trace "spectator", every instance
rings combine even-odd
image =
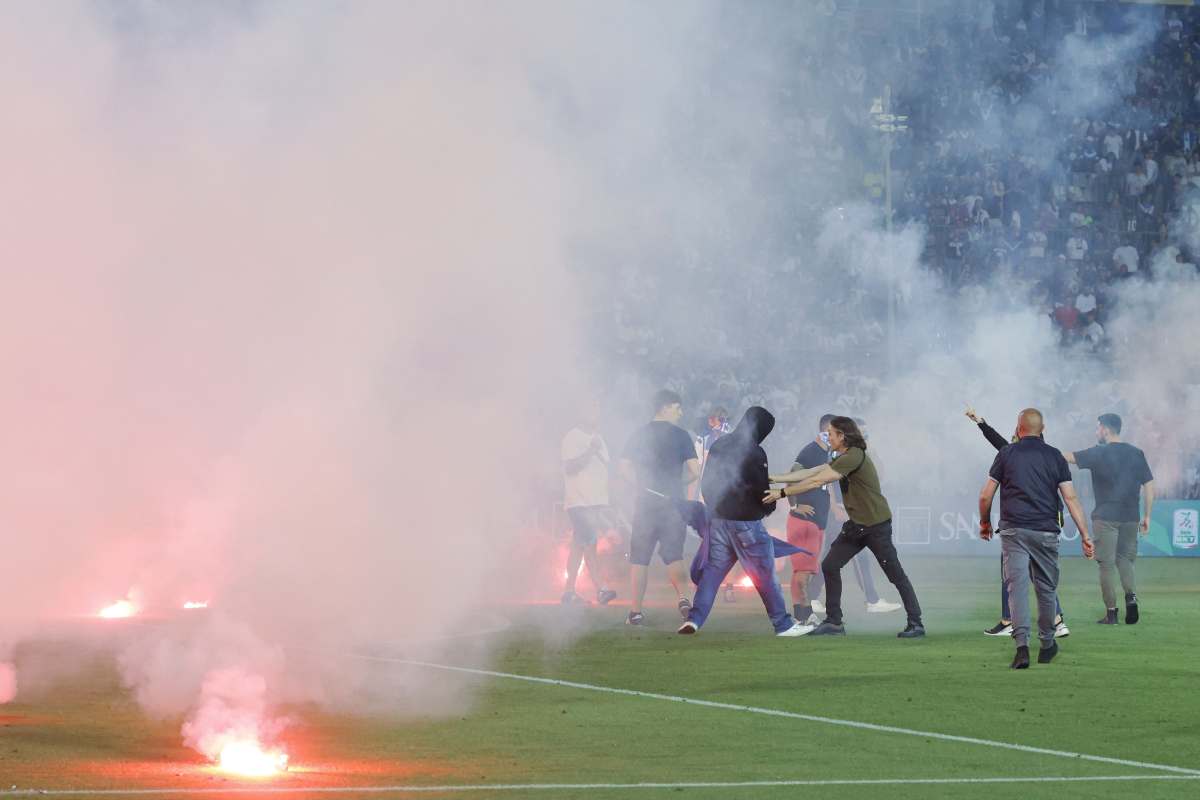
[[[1112,258],[1114,263],[1124,268],[1124,272],[1133,273],[1138,271],[1139,263],[1139,254],[1136,248],[1130,244],[1126,244],[1114,249]]]

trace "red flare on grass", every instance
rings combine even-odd
[[[288,755],[281,750],[264,750],[255,739],[235,739],[225,743],[221,748],[217,761],[217,767],[220,771],[245,777],[269,777],[286,771],[288,766]]]
[[[97,616],[107,619],[128,618],[136,615],[140,609],[130,600],[124,599],[105,607],[98,612]]]

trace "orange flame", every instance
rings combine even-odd
[[[125,599],[112,604],[100,610],[96,615],[106,619],[127,618],[136,615],[139,609],[132,601]]]
[[[738,585],[744,588],[751,588],[755,585],[749,575],[744,576],[738,581]]]
[[[288,755],[281,750],[264,750],[257,741],[250,739],[230,741],[221,748],[217,765],[221,771],[246,777],[269,777],[287,770],[288,762]]]

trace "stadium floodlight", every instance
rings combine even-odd
[[[908,116],[894,114],[891,110],[891,87],[889,83],[884,88],[883,96],[873,98],[869,113],[871,120],[871,127],[884,135],[883,147],[884,151],[885,228],[889,235],[892,231],[893,206],[892,201],[891,154],[894,144],[894,135],[908,131]],[[893,377],[895,370],[895,276],[889,268],[887,291],[887,334],[888,374]]]

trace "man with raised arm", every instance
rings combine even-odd
[[[1001,492],[1000,533],[1004,574],[1009,588],[1016,653],[1011,664],[1012,669],[1026,669],[1030,665],[1028,642],[1030,629],[1029,582],[1033,581],[1038,603],[1038,636],[1041,642],[1038,663],[1050,663],[1058,651],[1054,624],[1059,574],[1059,545],[1058,498],[1060,494],[1079,530],[1084,554],[1090,559],[1094,553],[1082,509],[1074,490],[1068,465],[1061,452],[1045,443],[1041,436],[1044,426],[1042,414],[1036,409],[1028,408],[1019,413],[1017,424],[1018,441],[999,451],[979,496],[980,535],[983,540],[992,539],[991,510],[996,490]]]

